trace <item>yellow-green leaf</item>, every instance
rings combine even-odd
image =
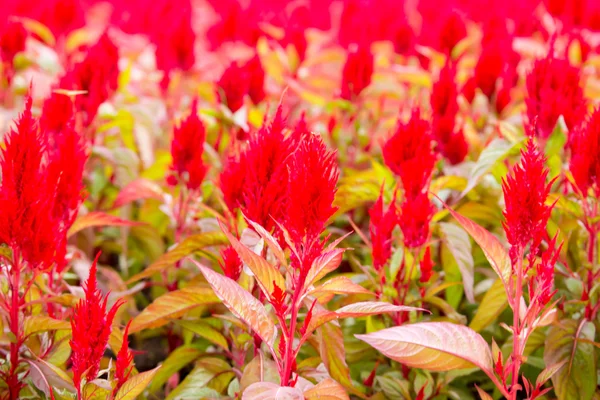
[[[160,367],[156,367],[155,369],[148,371],[143,372],[134,376],[127,380],[119,390],[116,395],[114,400],[133,400],[137,399],[140,394],[147,388],[150,383]]]
[[[497,319],[500,314],[504,311],[508,304],[505,288],[501,279],[497,279],[492,285],[490,289],[486,292],[482,300],[474,317],[469,326],[469,327],[478,333],[484,329]]]

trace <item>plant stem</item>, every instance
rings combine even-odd
[[[520,309],[522,293],[523,277],[523,253],[521,252],[518,258],[516,276],[516,284],[514,292],[513,324],[513,345],[512,358],[513,362],[512,381],[510,395],[511,393],[511,400],[516,400],[518,391],[517,387],[518,383],[522,348],[521,350],[520,335],[521,330],[520,323]]]
[[[17,400],[22,386],[18,378],[17,369],[20,361],[19,352],[22,339],[21,337],[19,317],[20,299],[19,293],[20,281],[20,255],[17,249],[13,249],[13,261],[11,271],[12,278],[11,285],[10,322],[9,320],[10,330],[14,337],[10,345],[10,369],[7,378],[7,383],[11,400]]]

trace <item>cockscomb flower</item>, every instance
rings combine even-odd
[[[212,49],[216,49],[226,42],[242,42],[250,46],[255,46],[262,34],[259,24],[260,20],[259,10],[255,7],[251,1],[245,9],[243,3],[236,0],[211,0],[210,3],[216,11],[217,17],[217,21],[208,30],[206,35]]]
[[[51,30],[55,37],[65,38],[71,31],[83,27],[85,24],[83,5],[80,0],[49,0],[42,2],[31,2],[25,1],[21,3],[17,10],[19,15],[27,16],[40,22]]]
[[[107,311],[107,296],[103,296],[97,285],[96,275],[98,256],[92,264],[87,281],[84,287],[85,299],[81,299],[74,309],[73,316],[71,320],[72,338],[69,343],[72,350],[71,358],[72,362],[73,380],[79,396],[83,379],[90,381],[96,379],[99,369],[100,363],[107,345],[115,315],[119,307],[124,303],[122,299],[118,301]]]
[[[547,250],[542,253],[541,260],[536,265],[536,273],[533,277],[531,284],[529,293],[532,298],[531,301],[535,300],[542,307],[548,303],[556,292],[554,289],[554,268],[561,250],[562,245],[556,247],[556,237],[555,237],[549,241]]]
[[[261,129],[256,132],[251,133],[249,141],[244,148],[229,154],[220,177],[220,187],[223,193],[225,202],[231,211],[240,209],[246,217],[262,226],[270,232],[275,226],[274,220],[281,221],[284,214],[288,180],[288,164],[290,156],[296,146],[294,138],[290,135],[286,136],[284,131],[285,123],[280,106],[271,124],[265,121]]]
[[[2,25],[0,22],[0,58],[4,63],[5,67],[12,69],[13,60],[16,54],[25,50],[26,40],[28,35],[27,31],[21,22],[8,19],[9,20]]]
[[[352,46],[348,53],[347,59],[342,72],[341,97],[347,100],[353,100],[359,96],[364,89],[370,85],[374,69],[374,58],[369,43],[362,42]]]
[[[464,133],[462,129],[458,129],[451,133],[449,137],[446,138],[444,142],[439,143],[439,150],[442,155],[453,165],[461,163],[466,157],[468,153],[469,149],[469,145],[465,137]]]
[[[395,227],[398,223],[398,211],[396,207],[396,200],[395,195],[387,210],[385,210],[382,190],[378,199],[369,211],[370,219],[369,226],[371,239],[373,264],[375,270],[380,271],[390,258],[392,253],[392,234]]]
[[[576,184],[579,191],[584,197],[588,195],[589,188],[592,188],[595,196],[600,199],[600,108],[597,108],[587,120],[585,124],[578,129],[573,134],[573,141],[571,151],[570,169]]]
[[[258,57],[258,53],[247,62],[244,67],[248,75],[249,85],[248,94],[252,102],[256,105],[260,103],[265,97],[264,85],[265,79],[265,73],[259,56]]]
[[[546,140],[554,129],[559,117],[563,115],[567,127],[571,132],[586,116],[586,103],[580,83],[580,69],[571,65],[568,60],[555,58],[551,53],[547,58],[537,60],[526,78],[526,83],[528,94],[526,100],[528,117],[531,123],[537,116],[537,136]]]
[[[414,197],[405,198],[401,206],[400,215],[398,224],[402,231],[404,239],[404,245],[408,248],[418,248],[424,245],[430,237],[430,223],[434,213],[435,209],[431,203],[426,193],[421,193]]]
[[[74,107],[72,99],[66,95],[53,92],[44,102],[40,119],[40,129],[48,135],[53,135],[59,133],[71,123],[74,116]]]
[[[544,238],[547,223],[550,216],[551,206],[546,205],[546,201],[552,183],[547,184],[548,170],[545,166],[545,159],[532,139],[529,139],[526,149],[521,151],[522,157],[520,163],[512,168],[511,172],[503,181],[502,186],[505,203],[504,220],[503,225],[508,241],[511,246],[510,253],[513,262],[523,255],[527,245],[531,243],[531,253],[535,254],[539,245]]]
[[[208,169],[203,160],[204,145],[206,136],[205,128],[198,115],[197,108],[197,100],[194,100],[189,116],[182,121],[180,125],[175,127],[171,144],[171,148],[172,162],[170,168],[171,174],[168,179],[168,183],[172,185],[179,183],[183,183],[190,190],[195,190],[199,189],[204,179]]]
[[[219,263],[224,275],[233,280],[237,280],[241,274],[242,270],[243,264],[238,254],[232,246],[228,246],[221,250],[220,253],[222,259]]]
[[[398,122],[396,131],[384,144],[382,150],[385,163],[394,173],[400,177],[403,184],[404,192],[404,196],[414,198],[424,191],[428,185],[436,160],[436,156],[433,150],[432,145],[431,127],[427,120],[421,119],[419,111],[415,110],[412,114],[410,119],[407,123]]]
[[[419,265],[420,267],[421,275],[419,281],[422,283],[428,282],[430,280],[433,273],[433,267],[434,265],[431,256],[431,246],[427,247],[421,260]]]
[[[119,390],[129,378],[133,370],[133,355],[129,347],[129,342],[128,338],[131,322],[130,320],[124,331],[122,345],[117,355],[115,366],[115,372],[116,384],[113,390],[113,396],[117,394]]]
[[[238,62],[234,61],[230,65],[223,73],[217,84],[217,94],[221,103],[225,104],[232,112],[238,111],[244,104],[244,98],[248,93],[250,86],[250,80],[246,68],[240,66]]]
[[[86,115],[86,123],[89,125],[96,115],[100,105],[107,100],[118,87],[118,60],[119,58],[118,49],[109,37],[107,33],[104,33],[93,46],[89,48],[83,60],[77,64],[61,79],[60,86],[63,89],[78,90],[85,90],[87,94],[75,96],[75,103],[77,111],[83,111]]]
[[[424,45],[431,47],[441,52],[450,53],[455,46],[468,35],[464,18],[455,7],[455,2],[423,1],[418,2],[418,9],[424,23],[421,29],[419,42]]]

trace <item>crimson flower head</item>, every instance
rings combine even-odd
[[[87,94],[75,96],[75,103],[78,111],[82,111],[86,113],[86,123],[89,125],[96,115],[99,106],[109,98],[116,90],[118,86],[118,77],[119,73],[118,66],[119,53],[117,48],[106,32],[99,39],[96,44],[89,48],[84,59],[73,67],[61,80],[60,84],[61,88],[74,90],[85,90]]]
[[[431,1],[418,1],[418,9],[422,18],[423,24],[420,35],[420,43],[433,48],[441,52],[450,53],[457,43],[467,36],[465,20],[456,8],[456,1]]]
[[[264,85],[265,79],[265,73],[259,56],[258,57],[258,53],[247,62],[244,67],[247,72],[249,81],[249,85],[248,94],[251,100],[255,105],[260,103],[265,97]]]
[[[6,64],[12,67],[13,60],[16,54],[25,50],[26,41],[28,34],[26,29],[20,21],[9,20],[3,25],[0,24],[0,59]]]
[[[369,227],[371,237],[373,265],[376,271],[380,271],[390,258],[392,254],[392,235],[394,228],[398,223],[398,211],[395,202],[395,195],[387,210],[385,210],[383,200],[383,192],[381,192],[379,198],[369,211],[370,219]]]
[[[237,281],[237,280],[241,274],[243,264],[238,254],[232,246],[228,246],[221,250],[220,252],[222,260],[220,263],[221,268],[223,271],[224,275],[233,280]]]
[[[217,94],[221,102],[226,105],[234,113],[244,105],[244,98],[248,93],[250,86],[250,81],[247,69],[242,66],[241,67],[237,61],[233,61],[230,65],[224,72],[217,84],[218,87]]]
[[[578,189],[583,196],[587,196],[590,188],[592,188],[596,197],[600,197],[600,110],[598,107],[587,120],[585,124],[575,131],[573,135],[572,152],[572,156],[570,162],[570,169]]]
[[[302,242],[309,243],[316,241],[323,230],[327,221],[337,209],[333,205],[339,173],[335,152],[329,150],[319,135],[308,133],[302,137],[295,152],[290,156],[289,169],[289,178],[285,224],[293,240],[298,243]]]
[[[295,139],[290,135],[286,136],[284,131],[285,123],[280,106],[271,124],[265,121],[261,129],[252,133],[248,142],[243,149],[232,152],[227,159],[220,177],[220,186],[223,193],[225,202],[231,211],[240,209],[246,217],[262,226],[270,232],[274,227],[274,220],[281,221],[284,215],[285,199],[289,177],[288,166],[291,154],[296,147]]]
[[[369,43],[363,41],[359,44],[354,46],[349,50],[346,62],[343,68],[342,76],[341,95],[342,99],[351,100],[357,98],[364,89],[370,85],[374,69],[374,58]]]
[[[34,2],[34,6],[32,10],[27,10],[25,14],[37,20],[49,28],[55,36],[60,36],[64,37],[74,30],[84,26],[85,23],[84,12],[81,0],[50,0],[42,2]],[[31,2],[22,2],[26,5],[31,6]]]
[[[586,103],[580,83],[580,69],[570,64],[568,60],[555,58],[551,53],[547,58],[537,60],[526,78],[526,83],[528,94],[526,100],[528,117],[531,122],[537,117],[537,135],[544,139],[548,138],[555,127],[559,117],[563,115],[567,128],[571,131],[583,120],[586,114]]]
[[[74,114],[74,107],[73,102],[69,96],[53,92],[44,102],[42,111],[42,115],[40,119],[40,129],[48,134],[60,132],[67,127],[70,122],[71,124]]]
[[[134,366],[133,363],[133,355],[129,347],[129,339],[128,341],[129,330],[131,323],[131,319],[125,329],[123,335],[123,342],[120,350],[117,355],[115,366],[115,372],[116,384],[113,390],[113,395],[117,394],[119,390],[123,385],[129,378],[132,372]]]
[[[427,188],[436,160],[436,156],[432,148],[432,141],[430,124],[426,120],[421,119],[419,110],[415,110],[412,115],[409,121],[405,123],[399,122],[395,132],[384,144],[382,150],[385,163],[394,173],[400,177],[404,188],[405,197],[416,197]]]
[[[249,2],[248,6],[244,7],[243,2],[236,0],[209,0],[217,15],[217,21],[207,30],[207,38],[212,49],[216,49],[226,42],[242,42],[250,46],[255,46],[262,34],[259,24],[260,20],[260,13],[255,4],[253,7],[253,2]]]
[[[430,237],[430,223],[434,213],[435,209],[431,203],[426,193],[420,193],[415,197],[411,197],[405,198],[401,206],[401,210],[399,220],[399,225],[402,231],[404,238],[404,245],[408,248],[418,248],[424,245]]]
[[[469,145],[465,137],[462,128],[451,133],[449,137],[447,137],[445,142],[439,143],[439,150],[444,157],[448,160],[450,164],[455,165],[461,163],[466,157],[468,153],[469,149]]]
[[[510,253],[513,261],[523,254],[527,245],[531,243],[531,253],[535,253],[545,235],[546,227],[552,207],[545,204],[552,183],[547,184],[548,170],[545,166],[545,159],[532,139],[530,139],[525,150],[521,151],[522,157],[520,163],[512,168],[508,176],[503,180],[502,187],[504,195],[505,206],[503,226],[508,240],[511,246]]]
[[[433,271],[433,267],[434,265],[431,256],[431,248],[432,247],[428,246],[424,254],[423,258],[420,262],[420,266],[421,274],[419,281],[422,283],[428,282],[431,278]]]
[[[195,190],[199,189],[204,179],[208,169],[203,160],[203,155],[206,132],[203,124],[198,116],[197,109],[197,100],[194,100],[191,108],[191,112],[189,116],[181,122],[179,126],[175,127],[171,147],[172,162],[170,167],[171,173],[168,179],[169,184],[174,185],[179,182],[184,183],[189,190]]]
[[[72,360],[73,381],[79,393],[83,379],[90,381],[96,379],[99,369],[100,363],[107,345],[115,315],[119,307],[124,303],[122,299],[118,301],[107,311],[107,296],[103,296],[97,285],[96,275],[97,269],[97,257],[92,264],[89,276],[84,287],[85,299],[81,299],[74,309],[73,316],[71,320],[72,338],[69,343],[72,350],[71,360]]]

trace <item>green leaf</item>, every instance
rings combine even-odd
[[[176,349],[171,353],[168,356],[164,361],[160,369],[153,379],[150,385],[150,391],[155,392],[161,388],[173,374],[200,357],[203,353],[201,350],[193,346],[185,345]]]
[[[114,400],[135,400],[148,386],[159,369],[160,365],[152,370],[143,372],[136,375],[127,380],[119,390],[116,395]]]
[[[443,236],[444,240],[455,259],[462,276],[464,291],[466,297],[471,303],[475,302],[474,297],[473,289],[474,283],[474,262],[471,250],[471,243],[467,232],[457,225],[450,223],[438,223]]]
[[[198,321],[199,322],[194,321],[178,320],[177,324],[218,346],[219,346],[229,351],[229,345],[225,337],[221,333],[206,322]]]
[[[156,328],[164,325],[172,320],[183,316],[186,312],[202,305],[212,304],[221,302],[209,286],[193,285],[182,289],[167,293],[159,297],[132,320],[130,328],[130,333],[134,333],[143,329]]]
[[[508,305],[506,293],[503,282],[499,279],[497,279],[485,294],[472,321],[468,327],[479,333],[493,322],[497,320],[498,316],[505,310]]]
[[[481,336],[468,327],[445,322],[425,322],[395,327],[364,335],[355,335],[359,339],[364,341],[388,357],[413,368],[418,368],[435,371],[445,371],[478,367],[488,374],[493,374],[493,365],[492,356],[489,346]]]
[[[477,161],[473,166],[469,174],[467,185],[461,194],[461,197],[465,195],[473,189],[498,161],[503,160],[508,155],[510,150],[516,145],[501,138],[496,138],[482,151]]]
[[[350,376],[350,371],[346,362],[343,332],[338,324],[328,323],[321,326],[318,332],[319,341],[320,345],[319,350],[321,358],[328,371],[330,376],[347,388],[352,388],[352,384]]]
[[[593,342],[595,338],[595,327],[593,323],[584,320],[580,322],[573,320],[562,320],[559,324],[552,326],[549,331],[546,339],[544,353],[544,361],[548,367],[562,362],[567,361],[559,370],[552,375],[552,381],[556,395],[559,400],[592,400],[597,384],[597,364],[594,345],[580,339],[584,339]]]
[[[172,249],[163,255],[144,270],[130,278],[126,283],[130,284],[149,277],[156,273],[160,272],[173,265],[182,259],[196,252],[208,247],[227,244],[227,239],[225,235],[220,232],[214,231],[193,235],[186,238]]]
[[[70,330],[71,326],[70,322],[65,320],[58,320],[47,316],[41,315],[37,315],[33,316],[25,317],[24,326],[24,332],[25,336],[38,333],[47,331],[60,330]]]
[[[205,398],[218,398],[220,393],[207,385],[218,375],[230,370],[231,368],[224,360],[213,358],[205,358],[198,361],[194,368],[178,386],[167,396],[166,400],[185,400],[183,399],[195,400]]]

